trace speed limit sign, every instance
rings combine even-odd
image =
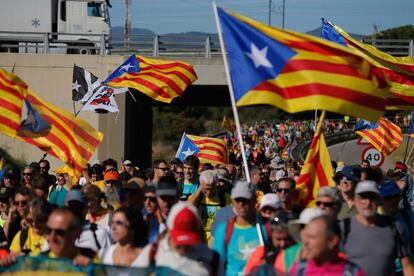
[[[376,148],[372,147],[369,147],[363,150],[361,157],[361,161],[366,160],[367,160],[370,162],[370,166],[380,166],[382,165],[384,161],[384,157]]]

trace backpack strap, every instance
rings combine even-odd
[[[98,228],[97,224],[93,223],[90,223],[90,230],[92,231],[96,246],[97,246],[98,250],[98,252],[101,248],[101,246],[98,240],[96,232]]]
[[[234,227],[234,224],[236,220],[236,216],[232,216],[228,221],[226,225],[225,234],[225,247],[226,251],[229,244]]]
[[[26,249],[24,249],[24,246],[28,238],[28,236],[29,228],[27,227],[28,228],[23,228],[21,231],[19,243],[21,251],[22,252],[26,254],[30,253],[31,249],[30,248]]]
[[[345,218],[343,221],[344,229],[342,235],[342,242],[343,246],[346,244],[347,240],[350,230],[350,222],[351,224],[350,218]]]

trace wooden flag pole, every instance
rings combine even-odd
[[[408,134],[408,138],[406,144],[405,152],[404,157],[404,162],[405,164],[407,160],[406,156],[407,158],[407,154],[409,143],[411,136],[412,135]],[[410,152],[411,154],[411,151]]]
[[[235,120],[238,138],[244,167],[246,180],[249,182],[251,181],[250,176],[249,170],[247,162],[246,155],[241,132],[240,122],[235,100],[233,88],[227,59],[226,51],[223,38],[222,31],[218,15],[217,6],[215,1],[213,1],[213,7],[215,18],[216,23],[218,31],[218,35],[222,53],[225,70],[228,82],[228,86],[229,90],[233,113]]]

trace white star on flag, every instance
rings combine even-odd
[[[123,66],[122,65],[120,71],[123,70],[127,71],[125,72],[129,71],[130,67],[131,68],[136,66],[131,65],[131,63],[129,63],[127,64]]]
[[[273,66],[266,57],[268,48],[267,46],[260,50],[258,49],[254,43],[251,43],[251,52],[246,52],[246,54],[254,63],[255,68],[257,68],[261,66],[266,67],[273,67]]]
[[[77,80],[76,79],[74,83],[72,83],[72,90],[77,90],[75,91],[79,92],[79,87],[80,89],[81,85],[79,85]]]
[[[196,152],[195,151],[191,151],[189,147],[188,147],[186,151],[182,151],[181,153],[185,155],[185,158],[188,156],[192,155]]]

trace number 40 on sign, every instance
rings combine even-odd
[[[371,166],[380,166],[382,165],[384,161],[384,157],[376,148],[372,147],[368,147],[362,152],[361,157],[361,161],[366,160],[368,160],[369,161]]]

